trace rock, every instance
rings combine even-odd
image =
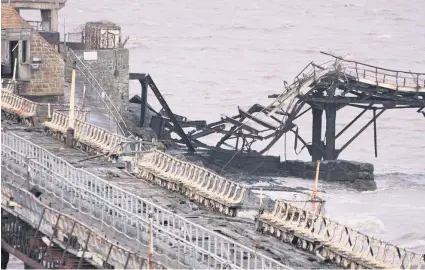
[[[352,188],[358,191],[373,191],[377,189],[377,186],[375,181],[356,180],[355,180],[351,185]]]

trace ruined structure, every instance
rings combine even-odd
[[[330,219],[323,211],[323,200],[314,195],[287,188],[293,199],[273,201],[255,193],[247,185],[185,158],[196,157],[196,152],[206,148],[208,159],[225,167],[232,162],[241,169],[266,164],[264,172],[290,173],[299,177],[312,177],[313,163],[288,161],[281,163],[279,158],[260,156],[288,131],[293,132],[316,160],[323,158],[321,178],[345,180],[360,179],[370,181],[373,166],[334,160],[343,149],[335,150],[335,120],[337,109],[368,101],[367,108],[378,110],[377,116],[390,107],[424,107],[423,74],[414,73],[412,81],[401,72],[395,72],[393,84],[389,82],[388,70],[374,68],[374,80],[370,80],[367,69],[358,62],[345,62],[337,57],[334,65],[322,66],[310,63],[282,93],[271,97],[275,100],[268,106],[255,105],[248,110],[238,109],[238,115],[233,117],[223,116],[219,122],[191,121],[174,113],[165,100],[150,74],[128,72],[128,53],[120,36],[120,27],[108,22],[92,22],[85,25],[79,41],[61,43],[60,51],[69,69],[77,74],[76,104],[90,111],[65,108],[60,102],[44,103],[36,100],[37,96],[31,88],[28,92],[7,88],[1,91],[2,129],[1,135],[2,175],[2,259],[10,252],[30,266],[37,268],[51,268],[160,269],[164,268],[277,269],[302,268],[422,268],[425,264],[425,256],[402,248],[364,234]],[[10,28],[5,28],[9,34],[31,34],[17,40],[20,45],[24,39],[34,43],[35,52],[47,51],[43,58],[55,60],[57,48],[24,22],[11,7],[7,5]],[[313,111],[314,127],[320,126],[322,118],[317,110],[327,111],[326,140],[313,128],[313,144],[308,145],[298,135],[295,120],[309,109]],[[138,80],[141,85],[141,97],[128,98],[128,80]],[[200,142],[201,137],[216,132],[224,135],[214,147]],[[158,113],[148,105],[147,93],[150,88],[163,107]],[[258,153],[252,147],[256,140],[269,140],[269,145]],[[101,127],[105,114],[109,115],[118,129]],[[50,26],[54,23],[55,11],[62,6],[56,1],[56,9],[52,8]],[[29,85],[39,83],[38,78],[30,74]],[[131,105],[139,118],[135,121],[129,113]],[[47,97],[51,86],[45,85],[41,92]],[[52,67],[42,72],[43,76],[58,69]],[[85,103],[84,84],[91,102]],[[176,133],[180,139],[171,139],[170,133]],[[35,5],[52,2],[30,1]],[[16,6],[24,1],[12,1]]]
[[[16,86],[16,92],[32,100],[42,102],[55,102],[60,101],[64,94],[64,61],[57,51],[59,43],[59,34],[57,31],[57,11],[64,5],[59,1],[54,2],[10,1],[12,4],[3,4],[6,1],[2,1],[2,77],[11,80],[15,71],[14,83]],[[35,26],[24,20],[18,13],[19,9],[40,9],[42,20],[40,23],[41,27]]]

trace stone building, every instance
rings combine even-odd
[[[38,3],[43,1],[11,1],[11,4],[3,4],[2,0],[1,16],[2,48],[1,60],[2,64],[2,78],[11,78],[16,66],[16,80],[19,87],[15,90],[18,94],[26,97],[32,100],[44,102],[61,100],[64,94],[64,71],[65,65],[64,60],[57,50],[55,43],[59,44],[59,34],[52,30],[57,29],[57,19],[53,20],[54,16],[47,16],[44,25],[47,26],[39,31],[22,18],[16,9],[25,8],[38,8],[36,7],[31,7],[30,3]],[[49,13],[41,9],[42,15]],[[50,37],[50,42],[45,39]],[[14,7],[15,3],[19,6]]]

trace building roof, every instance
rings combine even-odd
[[[6,4],[2,4],[1,7],[1,29],[16,29],[31,28],[31,27],[18,13],[11,5]]]

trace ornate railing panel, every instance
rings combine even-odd
[[[415,253],[370,236],[350,228],[331,219],[322,215],[318,215],[310,209],[298,207],[286,201],[276,201],[274,211],[261,214],[256,220],[258,230],[275,236],[286,242],[296,243],[301,249],[319,252],[323,258],[333,260],[342,267],[357,267],[359,266],[377,268],[385,268],[422,269],[425,265],[425,254],[421,254]]]
[[[171,190],[181,192],[190,198],[194,199],[208,207],[232,216],[236,216],[236,209],[242,206],[247,190],[244,185],[226,179],[204,168],[191,163],[180,160],[177,158],[156,149],[144,152],[137,153],[134,159],[134,166],[131,167],[136,176],[144,179],[153,181]]]
[[[31,101],[22,97],[6,91],[1,91],[1,107],[3,112],[9,114],[10,117],[15,118],[19,118],[24,120],[30,125],[34,125],[32,119],[36,112],[37,108],[37,103]]]
[[[120,135],[112,133],[102,128],[84,121],[85,117],[84,113],[81,111],[79,115],[77,112],[74,128],[74,139],[76,142],[76,146],[82,148],[87,151],[106,154],[107,153],[118,157],[122,152],[139,151],[143,149],[143,142],[141,141],[129,140]],[[44,123],[45,126],[48,131],[60,139],[65,139],[68,127],[69,127],[69,117],[68,115],[58,111],[54,111],[51,120]]]

